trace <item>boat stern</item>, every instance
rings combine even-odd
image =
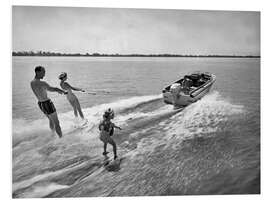
[[[173,98],[171,92],[169,90],[163,89],[162,91],[163,99],[164,103],[169,104],[173,104]]]

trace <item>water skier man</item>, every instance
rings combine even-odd
[[[113,140],[111,136],[113,135],[113,129],[116,128],[120,130],[121,130],[121,128],[117,126],[113,123],[112,124],[111,120],[113,117],[114,116],[113,111],[106,111],[103,116],[103,119],[99,125],[100,135],[100,139],[104,144],[104,150],[103,155],[106,155],[110,152],[107,152],[107,143],[111,144],[113,147],[114,159],[118,158],[117,157],[117,149],[115,141]]]
[[[41,66],[37,66],[36,68],[35,66],[35,77],[31,82],[31,87],[34,93],[38,100],[38,105],[42,112],[47,116],[49,120],[49,124],[50,128],[54,133],[55,130],[59,137],[60,138],[62,137],[62,133],[57,114],[56,110],[52,101],[48,98],[47,93],[47,91],[56,92],[60,94],[67,94],[66,92],[60,89],[55,87],[51,87],[49,84],[44,81],[40,80],[43,79],[45,75],[45,68]]]
[[[84,116],[82,111],[81,108],[78,98],[76,96],[72,91],[72,90],[77,91],[86,92],[83,89],[79,88],[72,87],[67,81],[66,83],[67,77],[67,73],[64,72],[59,75],[59,79],[61,80],[60,85],[62,89],[67,91],[67,99],[73,108],[75,117],[78,117],[78,111],[81,118],[84,119]]]

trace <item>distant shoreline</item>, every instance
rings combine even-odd
[[[100,53],[88,54],[89,53],[83,54],[78,53],[72,54],[60,53],[44,52],[40,52],[42,51],[34,53],[35,52],[12,52],[12,56],[21,56],[40,57],[184,57],[203,58],[201,57],[210,58],[260,58],[260,56],[248,55],[187,55],[167,54],[98,54]]]

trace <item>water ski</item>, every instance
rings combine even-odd
[[[73,128],[63,131],[64,136],[65,135],[68,135],[80,132],[88,127],[88,122],[87,120],[82,123],[78,124],[77,124],[73,126],[71,127]]]
[[[114,159],[108,157],[108,158],[104,160],[104,166],[107,171],[118,171],[120,170],[120,166],[121,162],[123,159],[124,158],[118,158],[114,160]]]
[[[81,129],[87,127],[88,121],[87,119],[82,120],[84,121],[76,122],[76,125],[75,123],[74,128],[79,129]]]
[[[175,111],[180,111],[184,109],[184,107],[182,106],[174,106],[173,109]]]

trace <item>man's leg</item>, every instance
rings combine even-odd
[[[63,137],[62,136],[62,133],[58,118],[57,113],[58,112],[55,112],[49,115],[48,116],[53,123],[57,134],[58,134],[59,138]]]
[[[78,114],[77,109],[74,105],[73,108],[75,117],[78,117]]]
[[[55,131],[55,128],[53,120],[48,116],[49,122],[49,126],[52,131]]]

